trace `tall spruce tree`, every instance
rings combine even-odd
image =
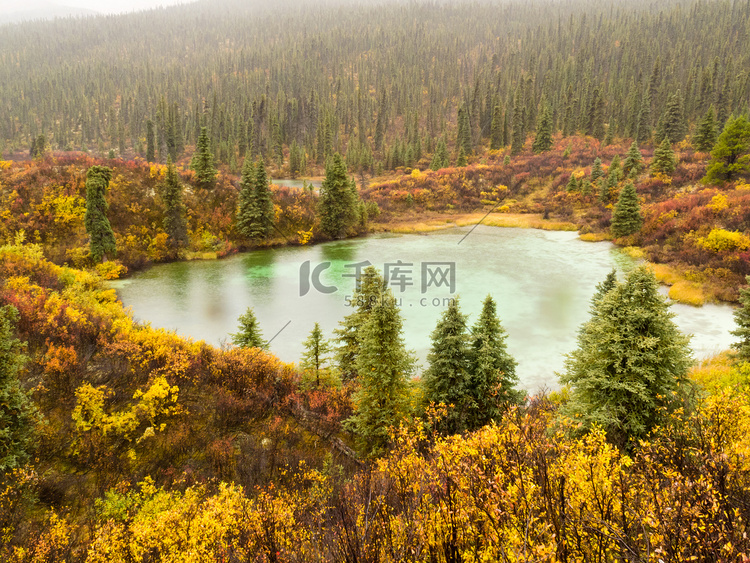
[[[381,292],[359,334],[359,352],[356,358],[356,369],[359,375],[360,386],[354,397],[355,410],[353,416],[347,420],[347,425],[355,434],[360,451],[371,458],[386,453],[390,441],[389,428],[398,425],[410,415],[409,392],[409,380],[413,372],[415,363],[413,356],[406,349],[402,332],[402,321],[395,299],[389,289]]]
[[[611,228],[612,234],[616,237],[628,236],[637,232],[641,229],[643,222],[639,200],[633,183],[629,182],[620,192],[617,202],[612,215]]]
[[[517,363],[507,350],[506,340],[507,334],[498,317],[494,300],[489,294],[484,301],[482,310],[471,332],[470,365],[471,376],[469,385],[471,396],[466,425],[469,430],[474,430],[499,419],[504,409],[510,405],[521,403],[525,394],[517,389],[518,379],[516,372]]]
[[[304,369],[314,374],[316,387],[320,386],[320,375],[325,369],[328,357],[327,356],[331,351],[331,347],[328,341],[324,338],[322,329],[320,327],[319,323],[316,322],[309,336],[303,344],[305,349],[300,366]]]
[[[503,130],[503,121],[502,110],[499,104],[494,106],[491,123],[491,133],[490,150],[498,150],[504,145]]]
[[[357,218],[357,197],[347,173],[343,159],[339,153],[335,153],[326,166],[326,175],[321,187],[318,208],[321,230],[327,237],[335,239],[345,238],[356,224]]]
[[[0,308],[0,475],[20,467],[29,460],[29,451],[38,417],[38,413],[20,383],[18,376],[27,359],[23,352],[23,345],[15,336],[15,327],[19,318],[18,310],[9,304]]]
[[[249,155],[244,160],[240,182],[239,205],[236,220],[237,229],[246,239],[254,239],[259,237],[260,233],[257,228],[256,220],[259,215],[255,195],[255,168]]]
[[[729,182],[739,177],[750,173],[750,121],[743,115],[735,118],[730,116],[711,153],[711,157],[703,183],[720,183]]]
[[[655,138],[657,143],[666,138],[672,144],[678,143],[684,139],[687,129],[684,114],[684,104],[680,90],[669,96],[665,110],[658,122]]]
[[[653,158],[650,167],[651,173],[654,174],[660,173],[661,174],[670,175],[675,171],[677,163],[675,154],[667,137],[665,137],[659,146],[655,149]]]
[[[206,127],[202,127],[199,137],[196,144],[196,151],[191,161],[190,167],[195,171],[195,181],[198,188],[205,189],[210,189],[214,187],[217,175],[217,170],[214,165],[214,158],[211,149],[211,144]]]
[[[717,139],[717,135],[715,113],[713,106],[711,106],[698,126],[692,140],[693,147],[700,152],[708,152],[712,150],[716,143]]]
[[[147,162],[155,162],[155,144],[156,142],[155,137],[154,126],[153,121],[149,119],[146,123],[146,141],[147,145],[146,152],[146,158]]]
[[[358,279],[349,304],[356,309],[341,321],[339,329],[333,330],[337,342],[336,357],[340,374],[344,381],[357,378],[356,360],[359,354],[359,335],[373,308],[382,295],[386,285],[382,277],[374,266],[367,266]]]
[[[550,150],[552,146],[552,116],[549,108],[545,103],[539,122],[535,139],[532,145],[533,152],[538,153],[544,152]]]
[[[174,255],[187,245],[188,239],[186,216],[186,210],[183,200],[183,186],[176,169],[170,157],[168,157],[167,168],[164,184],[162,190],[165,207],[165,213],[163,225],[165,231],[168,236],[168,244]]]
[[[651,97],[648,89],[646,89],[642,97],[638,115],[636,136],[635,140],[639,143],[644,143],[650,140],[652,135],[651,108]]]
[[[426,405],[443,403],[448,407],[445,419],[440,421],[439,431],[449,434],[457,433],[466,430],[466,422],[472,402],[471,383],[469,360],[469,337],[467,333],[467,317],[460,311],[458,299],[453,299],[441,316],[431,336],[432,344],[427,359],[429,365],[423,376],[423,397]]]
[[[430,167],[432,170],[436,170],[448,167],[450,164],[448,152],[445,141],[443,137],[441,137],[438,142],[431,162]]]
[[[269,184],[269,180],[263,160],[260,159],[255,168],[254,196],[255,200],[255,208],[257,212],[255,219],[255,230],[259,237],[266,238],[271,234],[273,228],[275,213]]]
[[[590,429],[596,424],[603,428],[611,442],[621,447],[627,447],[635,440],[645,438],[650,430],[661,422],[665,409],[674,405],[674,395],[687,379],[687,372],[691,364],[689,339],[682,335],[674,323],[667,303],[659,293],[656,279],[644,266],[629,273],[625,281],[617,284],[594,302],[591,319],[583,325],[579,333],[577,349],[566,358],[566,372],[560,376],[562,383],[571,385],[571,400],[561,411],[581,423],[584,429]]]
[[[604,176],[601,158],[597,157],[594,162],[592,166],[591,177],[591,182],[596,182],[600,178]]]
[[[465,155],[469,155],[473,152],[473,147],[470,122],[468,111],[464,103],[462,104],[458,111],[458,119],[457,144],[458,150],[463,149]]]
[[[88,169],[86,178],[86,202],[85,225],[90,241],[90,253],[94,262],[99,262],[116,253],[116,244],[113,231],[106,214],[108,207],[105,197],[105,193],[111,178],[112,170],[106,167],[95,165]]]

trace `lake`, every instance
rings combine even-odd
[[[555,372],[563,370],[565,354],[575,349],[577,330],[588,319],[590,299],[597,285],[614,266],[620,273],[633,267],[633,261],[611,244],[582,242],[576,233],[482,226],[453,228],[422,235],[382,235],[305,247],[291,247],[255,251],[216,261],[199,261],[164,264],[113,283],[124,305],[131,308],[135,319],[217,345],[230,341],[228,334],[237,330],[237,318],[252,306],[266,339],[271,339],[270,350],[286,362],[298,362],[303,350],[302,344],[317,320],[328,337],[341,319],[353,309],[346,306],[353,292],[356,271],[369,263],[387,272],[403,314],[405,340],[424,366],[430,343],[430,334],[450,298],[459,296],[461,308],[474,323],[486,295],[491,294],[496,300],[501,321],[508,333],[507,346],[519,364],[517,371],[525,390],[558,389]],[[692,345],[696,357],[705,357],[729,347],[734,338],[728,333],[735,328],[730,305],[708,305],[701,308],[673,304],[677,324],[684,332],[694,334]]]

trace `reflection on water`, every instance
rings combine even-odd
[[[434,325],[445,307],[445,299],[460,294],[462,311],[470,315],[469,322],[474,323],[486,295],[492,294],[498,305],[498,312],[508,333],[508,349],[519,361],[518,372],[523,386],[529,390],[558,388],[555,372],[564,369],[564,355],[575,348],[578,328],[588,318],[590,299],[597,285],[614,266],[619,272],[632,267],[632,261],[608,243],[588,243],[580,241],[575,233],[488,227],[480,226],[459,244],[468,228],[457,228],[425,235],[377,236],[351,241],[339,241],[311,247],[293,247],[256,251],[223,260],[160,265],[115,285],[124,304],[131,307],[135,318],[216,344],[226,340],[228,333],[236,331],[238,317],[252,306],[267,339],[283,329],[270,347],[283,361],[298,362],[306,338],[316,321],[329,336],[350,309],[346,304],[354,288],[353,265],[367,261],[382,271],[386,265],[401,262],[398,268],[391,266],[393,291],[400,300],[404,322],[405,340],[424,366]],[[732,307],[715,305],[702,308],[675,305],[676,321],[683,331],[694,334],[692,345],[697,357],[729,347],[733,339],[729,333],[733,328]],[[453,263],[455,278],[455,294],[444,284],[432,283],[424,268]],[[322,286],[337,287],[336,292],[325,294],[315,289]],[[308,279],[300,280],[303,263],[309,262]],[[301,296],[302,280],[310,291]],[[319,280],[312,279],[316,267],[320,273]]]

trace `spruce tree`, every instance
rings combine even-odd
[[[469,430],[474,430],[499,419],[503,411],[508,405],[517,404],[523,400],[525,393],[514,388],[518,382],[516,371],[517,361],[508,353],[506,342],[507,334],[497,315],[495,302],[489,294],[484,301],[482,310],[471,332],[470,365],[470,386],[471,398],[466,425]]]
[[[468,164],[466,153],[463,146],[459,146],[458,154],[456,160],[456,166],[459,167],[463,167],[467,166],[467,162]]]
[[[263,160],[261,158],[258,162],[255,168],[254,196],[257,215],[255,218],[255,231],[259,238],[268,238],[272,232],[273,228],[275,213],[268,178]]]
[[[257,218],[259,214],[255,194],[255,168],[248,154],[244,160],[240,183],[239,202],[239,206],[236,221],[237,229],[245,238],[250,239],[259,238],[260,233],[257,227]]]
[[[502,148],[504,142],[503,135],[503,124],[502,111],[499,104],[494,106],[491,124],[491,135],[490,150],[497,150]]]
[[[196,151],[192,159],[190,167],[195,171],[195,179],[197,187],[204,189],[210,189],[214,187],[217,175],[217,171],[214,165],[214,159],[211,150],[211,146],[206,127],[202,127],[196,146]]]
[[[602,140],[605,134],[604,121],[604,99],[600,92],[599,88],[595,88],[591,100],[588,111],[586,133],[598,139]]]
[[[602,163],[601,158],[597,157],[594,162],[592,167],[591,176],[591,181],[596,182],[600,178],[604,176],[604,173],[602,167]]]
[[[111,178],[112,170],[106,167],[95,165],[88,169],[86,178],[86,202],[85,225],[90,241],[90,253],[94,262],[99,262],[116,253],[116,244],[113,231],[106,214],[108,207],[105,197],[105,193]]]
[[[605,295],[609,293],[610,290],[617,286],[617,279],[616,270],[613,268],[607,275],[605,279],[596,286],[596,290],[591,300],[592,305],[594,309]]]
[[[432,344],[427,359],[429,365],[423,376],[423,397],[426,405],[444,403],[448,408],[445,419],[440,421],[440,431],[449,434],[457,433],[466,429],[466,420],[472,403],[469,358],[469,337],[467,333],[467,317],[460,312],[458,299],[453,299],[441,316],[431,336]]]
[[[432,170],[436,170],[450,166],[449,156],[444,138],[441,137],[439,140],[432,159],[430,167]]]
[[[730,116],[711,153],[711,157],[703,183],[720,183],[729,182],[750,172],[750,123],[744,115],[736,118]]]
[[[381,292],[359,334],[359,352],[355,361],[360,386],[354,397],[355,412],[346,424],[355,434],[360,451],[370,457],[380,456],[387,450],[390,441],[389,428],[398,425],[410,415],[409,394],[409,380],[414,369],[414,360],[411,354],[406,350],[402,332],[402,321],[395,299],[389,289]]]
[[[661,142],[665,137],[672,144],[678,143],[684,139],[687,129],[684,115],[683,100],[679,90],[669,97],[666,108],[659,120],[655,138],[657,142]]]
[[[552,117],[549,107],[545,105],[538,126],[535,139],[532,146],[533,153],[540,153],[550,150],[552,146]]]
[[[347,236],[356,223],[357,198],[352,188],[343,159],[339,153],[335,153],[326,167],[326,175],[321,187],[318,208],[321,231],[328,237],[334,239],[340,239]]]
[[[674,405],[674,394],[687,379],[687,372],[691,364],[689,339],[682,335],[674,323],[667,303],[659,293],[656,279],[644,266],[631,271],[623,283],[619,283],[594,302],[591,319],[583,325],[579,333],[577,349],[566,358],[566,372],[560,376],[562,383],[571,385],[571,399],[562,412],[578,421],[586,431],[596,424],[605,430],[610,441],[621,447],[631,445],[633,440],[645,438],[650,430],[661,422],[665,407]]]
[[[637,232],[641,229],[643,222],[639,200],[633,183],[629,182],[621,191],[614,209],[611,222],[611,228],[612,234],[616,237],[621,237],[633,234]]]
[[[188,239],[187,233],[186,210],[183,200],[183,187],[175,167],[171,160],[168,156],[166,175],[162,192],[165,206],[164,229],[168,236],[168,243],[173,253],[176,253],[187,245]]]
[[[730,333],[740,339],[734,343],[733,346],[737,353],[738,358],[743,361],[750,361],[750,287],[740,289],[739,306],[734,312],[734,318],[737,328]],[[750,285],[750,276],[746,276],[746,282]]]
[[[715,112],[713,106],[708,111],[698,126],[692,140],[693,147],[700,152],[708,152],[712,150],[716,143],[717,139]]]
[[[626,156],[623,166],[623,170],[627,178],[628,177],[636,177],[641,172],[644,167],[644,161],[641,153],[635,140],[631,145]]]
[[[458,120],[457,145],[459,149],[463,149],[465,155],[468,155],[472,153],[473,147],[470,123],[468,111],[465,106],[465,104],[462,104],[458,111]]]
[[[655,149],[650,168],[652,174],[661,173],[659,174],[671,175],[675,170],[677,164],[675,154],[670,143],[668,138],[665,137],[659,146]]]
[[[261,331],[252,308],[248,308],[245,313],[238,318],[239,325],[237,333],[230,333],[231,340],[234,345],[243,348],[254,348],[267,349],[268,343],[263,339]]]
[[[343,380],[351,380],[357,378],[356,360],[359,353],[359,344],[358,335],[366,322],[374,306],[380,298],[386,286],[385,281],[374,266],[367,266],[357,281],[350,303],[355,310],[341,321],[339,329],[334,330],[337,343],[336,357],[340,374]]]
[[[323,335],[320,325],[316,322],[313,329],[308,337],[303,344],[305,349],[300,366],[315,375],[316,387],[320,385],[320,375],[327,361],[327,355],[331,350],[330,345]]]
[[[648,88],[646,89],[643,94],[639,111],[637,123],[636,142],[640,143],[644,143],[650,140],[652,132],[651,127],[651,99]]]
[[[19,318],[18,310],[9,304],[0,308],[0,461],[0,475],[24,465],[29,459],[29,452],[38,415],[36,410],[20,383],[18,376],[27,359],[23,352],[23,345],[15,336],[15,327]]]

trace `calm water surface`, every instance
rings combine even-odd
[[[518,371],[522,386],[532,391],[558,388],[555,372],[564,369],[564,355],[576,348],[577,329],[588,317],[589,303],[596,286],[614,266],[621,272],[633,266],[633,262],[610,244],[580,242],[576,233],[479,226],[467,236],[470,228],[457,228],[424,235],[383,235],[315,246],[256,251],[219,261],[187,262],[161,265],[115,284],[120,298],[138,320],[215,344],[226,342],[237,327],[237,318],[249,307],[253,307],[266,339],[274,338],[269,348],[285,362],[298,362],[303,350],[302,344],[317,321],[329,337],[342,318],[352,310],[346,304],[353,292],[355,265],[369,262],[382,271],[390,263],[394,292],[402,307],[406,345],[415,351],[423,367],[429,350],[431,333],[447,299],[458,294],[463,312],[470,315],[469,322],[474,323],[486,294],[496,299],[501,320],[508,333],[508,349],[519,362]],[[677,325],[685,332],[694,334],[692,345],[697,358],[728,348],[734,338],[728,332],[734,328],[731,307],[714,305],[698,308],[674,304]],[[453,295],[449,286],[451,266],[455,275]],[[312,278],[316,268],[320,273],[318,284]]]

